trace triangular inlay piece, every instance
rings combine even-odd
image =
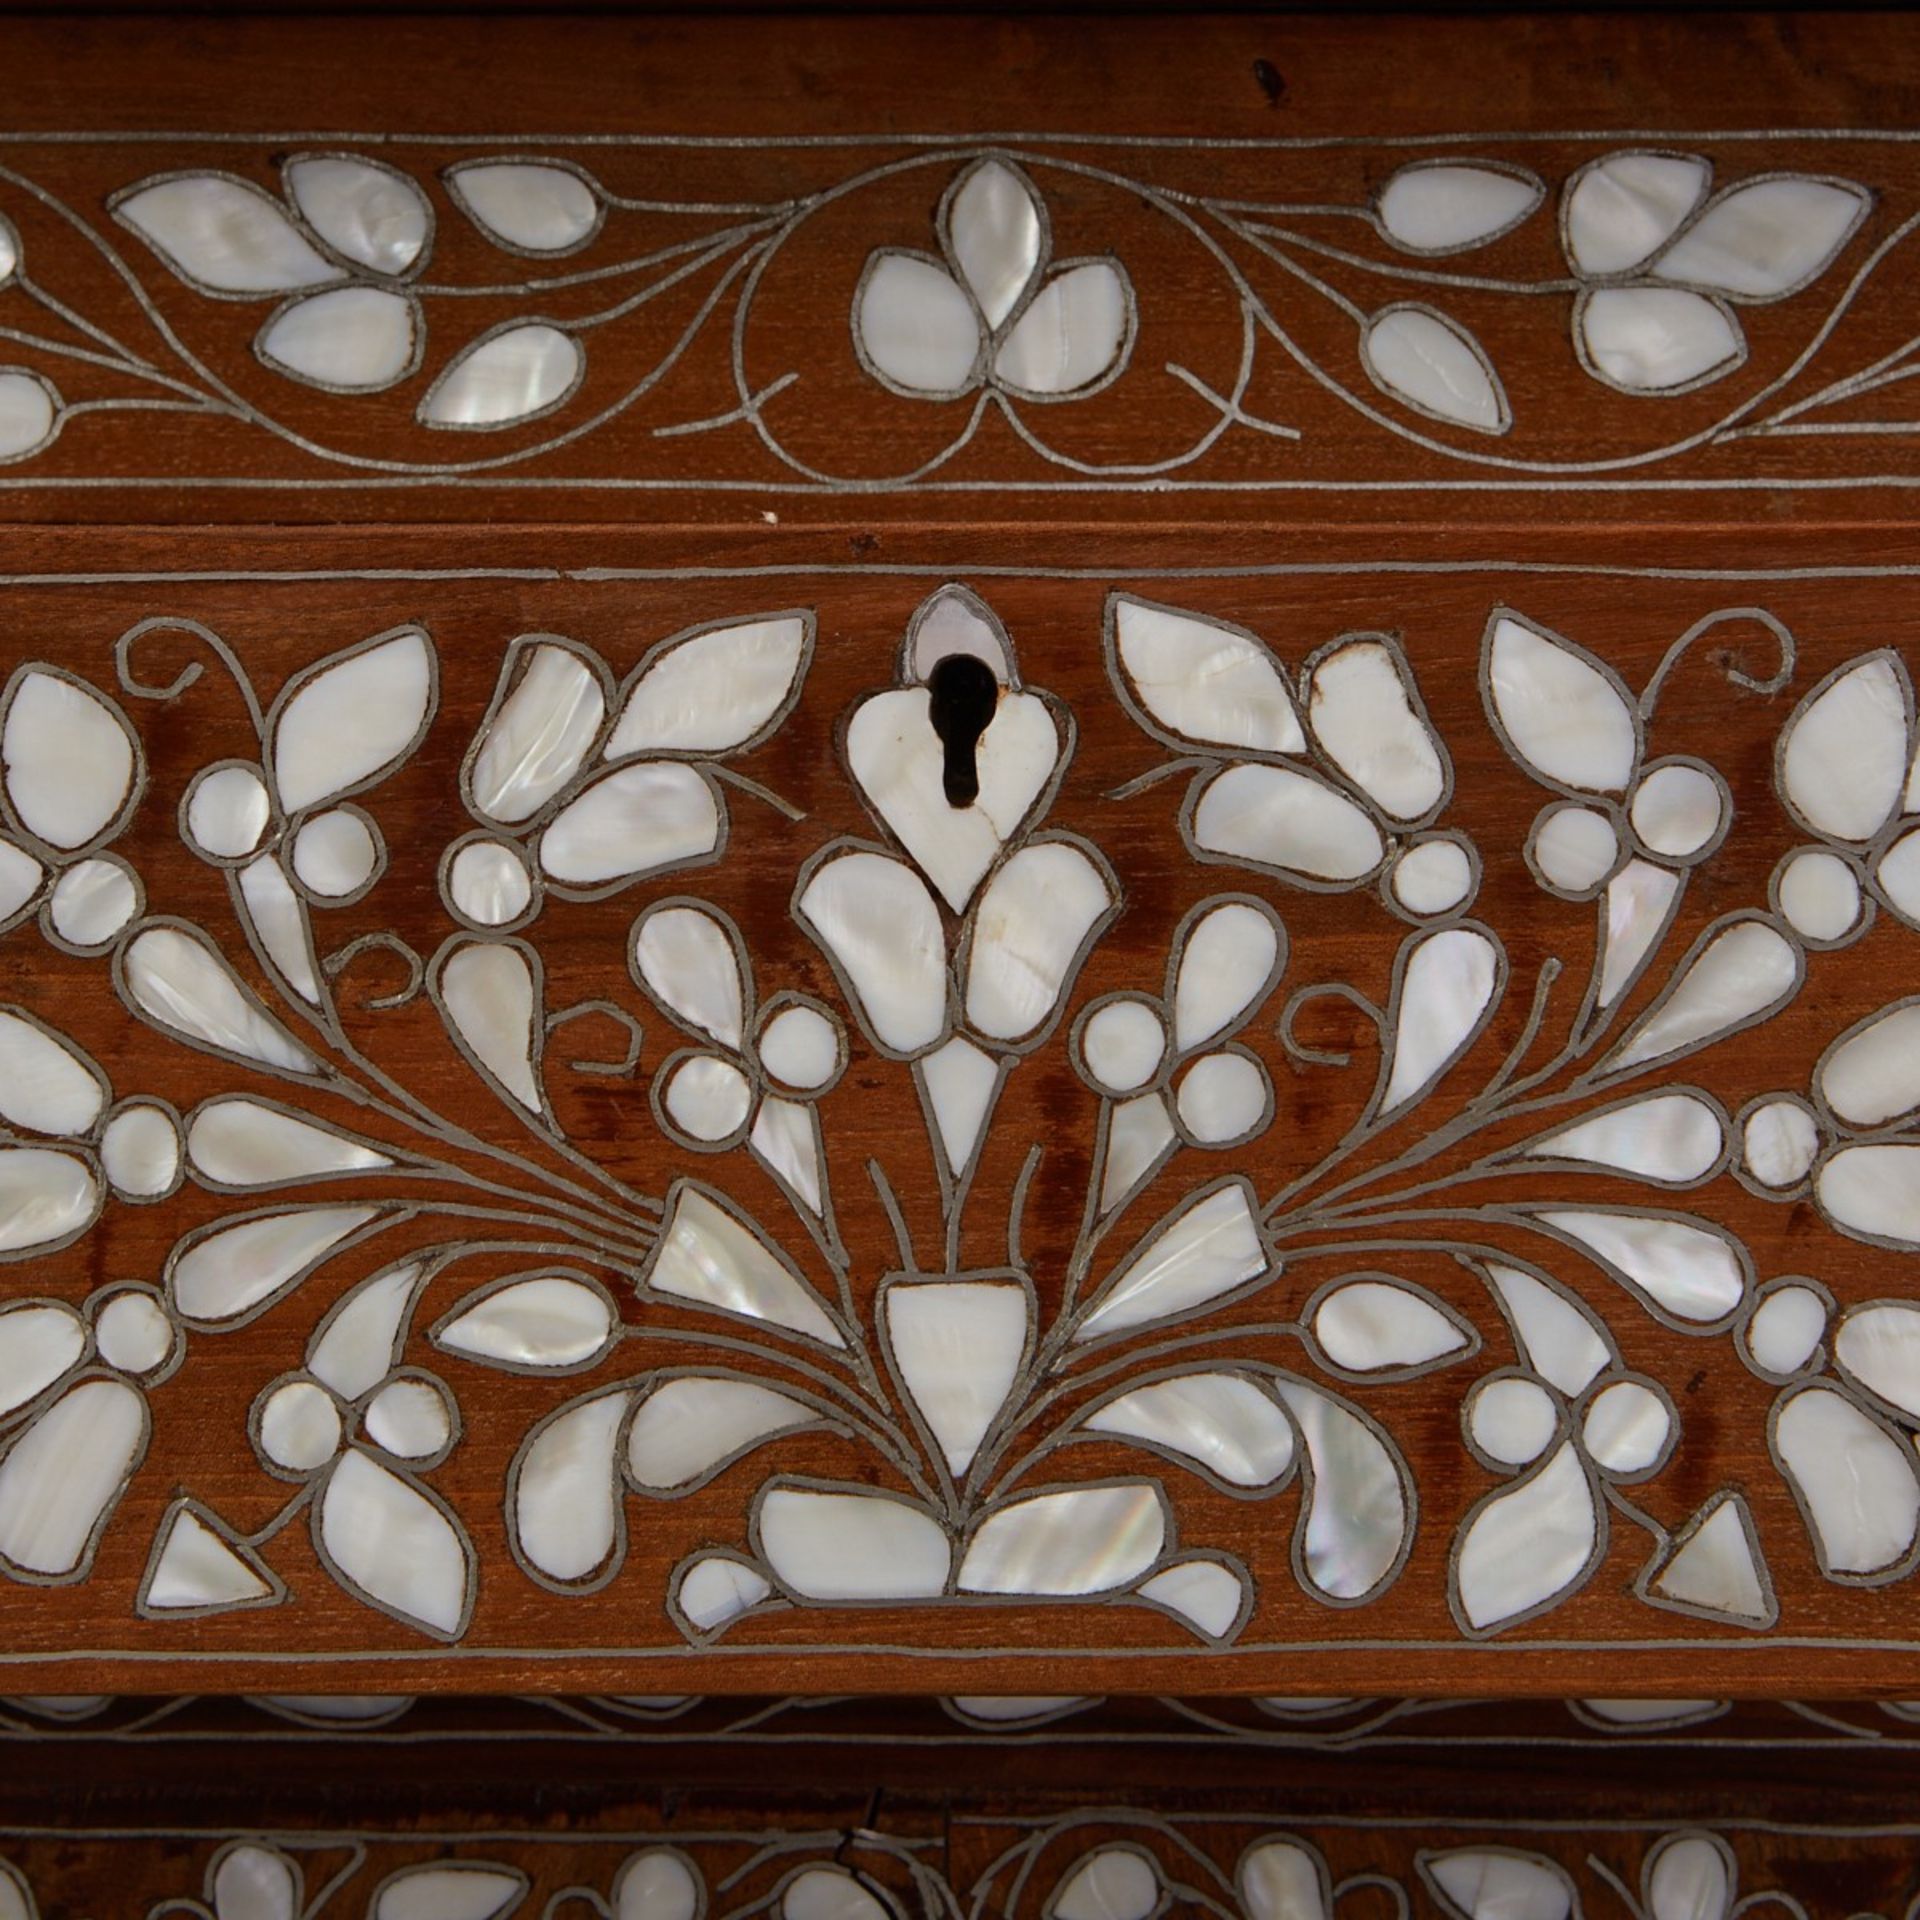
[[[996,1097],[1001,1073],[996,1062],[964,1038],[956,1036],[919,1062],[919,1071],[946,1160],[948,1177],[959,1182],[972,1160]]]
[[[1704,1508],[1681,1534],[1679,1544],[1649,1584],[1652,1595],[1687,1609],[1759,1625],[1771,1625],[1777,1614],[1765,1568],[1740,1496],[1728,1494]]]
[[[206,1509],[184,1500],[176,1504],[162,1525],[138,1601],[142,1612],[207,1614],[275,1605],[286,1597],[284,1585],[268,1570],[255,1551]]]

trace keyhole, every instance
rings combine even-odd
[[[943,788],[949,805],[957,809],[972,806],[978,795],[977,742],[995,715],[999,690],[995,675],[986,662],[971,654],[950,654],[937,661],[928,676],[931,725],[944,746]]]

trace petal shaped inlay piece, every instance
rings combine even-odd
[[[474,805],[487,817],[514,825],[531,817],[569,782],[583,764],[605,718],[606,702],[600,682],[573,648],[544,641],[521,649],[525,669],[512,679],[516,663],[512,654],[502,672],[502,687],[478,737],[468,779]]]
[[[0,1118],[29,1131],[56,1136],[76,1136],[90,1131],[108,1096],[98,1073],[87,1065],[64,1038],[51,1029],[16,1012],[0,1009]]]
[[[596,887],[703,863],[720,845],[724,817],[713,787],[695,768],[673,761],[643,761],[622,766],[591,781],[549,823],[539,842],[541,867],[549,877],[567,886]]]
[[[1150,1481],[1074,1488],[1028,1496],[993,1511],[974,1531],[956,1579],[962,1592],[1044,1595],[1092,1594],[1124,1587],[1152,1567],[1166,1543],[1166,1514],[1158,1488]]]
[[[966,961],[965,1009],[970,1026],[988,1039],[1024,1040],[1053,1015],[1070,985],[1092,935],[1117,902],[1107,873],[1077,845],[1056,842],[1023,847],[1001,866],[983,892],[974,915]]]
[[[0,1309],[0,1417],[13,1412],[49,1387],[80,1359],[87,1339],[85,1325],[72,1309],[57,1303],[23,1302]]]
[[[1421,1866],[1457,1920],[1565,1920],[1574,1910],[1574,1892],[1561,1869],[1540,1856],[1497,1850],[1464,1849],[1422,1858]]]
[[[64,408],[57,390],[39,374],[19,369],[0,370],[0,462],[21,459],[39,450],[53,436]]]
[[[10,1254],[57,1246],[71,1239],[92,1220],[100,1200],[98,1184],[86,1163],[72,1154],[37,1147],[0,1145],[0,1253]]]
[[[1206,782],[1192,811],[1191,831],[1197,848],[1254,866],[1338,886],[1359,881],[1376,870],[1386,854],[1386,842],[1364,811],[1317,776],[1282,766],[1255,764],[1233,766]]]
[[[516,944],[475,939],[453,949],[438,970],[439,994],[447,1022],[481,1069],[523,1107],[536,1114],[543,1110],[543,1097],[538,1078],[536,1019],[539,1012],[539,989],[530,961]]]
[[[634,943],[635,968],[642,982],[664,1008],[700,1032],[730,1048],[739,1049],[744,1037],[745,985],[732,939],[714,916],[698,905],[673,906],[658,908],[641,922]]]
[[[1658,1094],[1615,1107],[1543,1137],[1522,1151],[1550,1158],[1567,1159],[1678,1184],[1701,1180],[1718,1162],[1725,1146],[1724,1128],[1716,1109],[1694,1094]]]
[[[945,397],[966,391],[977,380],[983,339],[980,315],[964,291],[938,262],[911,254],[886,250],[874,256],[856,295],[854,322],[856,337],[872,369],[885,381],[916,396]]]
[[[120,1381],[94,1379],[77,1384],[34,1422],[0,1458],[0,1564],[33,1575],[57,1578],[75,1573],[89,1561],[100,1524],[117,1501],[147,1445],[147,1414],[141,1395]]]
[[[1407,1502],[1396,1460],[1377,1434],[1357,1414],[1330,1395],[1297,1381],[1279,1380],[1275,1389],[1296,1420],[1305,1444],[1312,1476],[1296,1538],[1297,1562],[1307,1585],[1337,1600],[1357,1600],[1377,1590],[1391,1577],[1410,1537]]]
[[[1585,1572],[1596,1546],[1598,1522],[1595,1497],[1572,1444],[1567,1442],[1539,1470],[1513,1490],[1489,1497],[1465,1525],[1456,1555],[1455,1580],[1461,1613],[1472,1628],[1483,1633],[1546,1605],[1565,1593]]]
[[[678,1187],[656,1252],[643,1278],[652,1289],[724,1311],[782,1326],[836,1348],[846,1344],[813,1293],[736,1212],[697,1187],[683,1183]]]
[[[1774,1422],[1774,1448],[1782,1469],[1800,1497],[1827,1570],[1841,1575],[1872,1576],[1900,1567],[1911,1553],[1920,1523],[1920,1471],[1911,1445],[1862,1411],[1837,1389],[1821,1384],[1796,1393],[1779,1409]]]
[[[415,1485],[357,1450],[348,1450],[335,1466],[319,1496],[314,1530],[337,1576],[358,1596],[441,1639],[453,1639],[460,1631],[470,1603],[473,1570],[471,1550],[445,1510]]]
[[[1039,263],[1043,245],[1043,215],[1026,181],[1005,163],[990,159],[974,167],[962,180],[946,208],[948,236],[954,260],[990,327],[998,327],[1018,303]]]
[[[902,1054],[917,1051],[937,1039],[947,1026],[946,942],[937,907],[923,882],[903,862],[862,850],[831,857],[812,874],[795,904],[802,922],[834,959],[871,1031],[882,1045]]]
[[[1129,334],[1131,289],[1116,262],[1096,259],[1064,268],[1049,278],[1000,343],[993,365],[996,377],[1018,391],[1049,397],[1070,395],[1093,386],[1116,367]]]
[[[590,1581],[605,1568],[618,1543],[620,1527],[615,1459],[616,1438],[632,1396],[615,1391],[590,1397],[540,1425],[519,1459],[514,1479],[510,1518],[521,1554],[550,1579],[570,1584]]]
[[[1242,1184],[1230,1182],[1195,1194],[1155,1229],[1102,1291],[1074,1334],[1078,1342],[1166,1319],[1238,1289],[1268,1270],[1269,1257]]]
[[[748,1380],[692,1374],[665,1382],[642,1399],[627,1434],[626,1472],[637,1486],[659,1493],[684,1490],[773,1437],[822,1423],[819,1411],[789,1396]]]
[[[1505,739],[1527,767],[1554,784],[1578,791],[1618,792],[1628,785],[1638,760],[1638,739],[1631,701],[1617,674],[1556,636],[1512,614],[1496,613],[1486,643],[1486,683],[1490,705]]]
[[[1134,1389],[1100,1405],[1085,1419],[1088,1430],[1141,1441],[1187,1458],[1230,1485],[1249,1488],[1275,1485],[1295,1463],[1293,1427],[1275,1401],[1249,1378],[1226,1372],[1197,1372],[1164,1379]]]
[[[1446,772],[1438,744],[1424,718],[1415,709],[1413,695],[1394,652],[1378,640],[1360,638],[1335,647],[1314,663],[1307,689],[1308,716],[1316,739],[1336,765],[1393,820],[1410,822],[1437,806],[1445,790]]]
[[[1421,1366],[1467,1348],[1470,1339],[1463,1326],[1431,1301],[1408,1288],[1380,1280],[1358,1280],[1339,1285],[1323,1296],[1313,1318],[1313,1331],[1324,1353],[1337,1366],[1356,1373]]]
[[[754,1526],[770,1569],[791,1590],[810,1599],[867,1601],[931,1598],[945,1590],[952,1560],[948,1536],[931,1514],[905,1501],[881,1494],[776,1484],[761,1494]]]

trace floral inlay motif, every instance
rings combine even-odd
[[[154,617],[120,636],[113,680],[29,662],[0,694],[3,929],[104,967],[127,1014],[205,1061],[200,1097],[183,1109],[81,1046],[58,1004],[0,1007],[0,1247],[20,1277],[117,1208],[206,1199],[157,1271],[70,1300],[15,1284],[0,1307],[0,1572],[21,1583],[84,1581],[190,1353],[326,1284],[333,1302],[257,1388],[241,1444],[288,1495],[265,1525],[237,1526],[214,1490],[182,1485],[153,1537],[136,1607],[154,1621],[287,1605],[273,1540],[296,1519],[343,1590],[431,1639],[462,1639],[484,1582],[525,1579],[564,1595],[629,1583],[628,1529],[717,1482],[737,1518],[634,1603],[697,1642],[746,1632],[767,1611],[1120,1603],[1155,1610],[1201,1646],[1231,1645],[1264,1599],[1237,1541],[1186,1511],[1195,1481],[1292,1537],[1292,1572],[1308,1604],[1363,1607],[1395,1586],[1425,1525],[1419,1454],[1375,1395],[1444,1371],[1472,1500],[1451,1527],[1446,1600],[1462,1635],[1501,1636],[1575,1595],[1622,1526],[1645,1534],[1639,1601],[1731,1628],[1767,1630],[1782,1610],[1748,1482],[1716,1485],[1676,1528],[1640,1503],[1688,1442],[1679,1384],[1632,1361],[1636,1323],[1717,1341],[1776,1392],[1766,1437],[1823,1575],[1860,1586],[1902,1580],[1920,1557],[1920,1316],[1899,1257],[1920,1249],[1920,1013],[1902,996],[1836,1025],[1805,1082],[1731,1104],[1714,1090],[1724,1044],[1774,1018],[1881,913],[1920,928],[1915,696],[1897,652],[1859,653],[1781,707],[1774,795],[1797,836],[1765,890],[1675,940],[1682,901],[1742,826],[1721,768],[1663,745],[1662,699],[1682,662],[1735,621],[1774,650],[1764,674],[1729,665],[1729,701],[1778,696],[1794,679],[1796,638],[1774,614],[1729,606],[1683,632],[1637,692],[1605,658],[1515,606],[1487,609],[1477,672],[1485,737],[1541,794],[1499,849],[1451,820],[1465,740],[1441,738],[1416,659],[1393,633],[1349,631],[1290,659],[1252,629],[1123,589],[1107,597],[1100,710],[1040,685],[990,599],[955,581],[928,595],[837,717],[838,771],[872,831],[809,833],[804,809],[743,769],[805,701],[821,643],[813,606],[709,617],[648,647],[624,679],[585,641],[531,632],[506,644],[476,726],[447,740],[440,650],[425,624],[392,627],[307,664],[264,699],[240,653],[205,624]],[[1080,988],[1132,906],[1095,816],[1055,817],[1062,785],[1091,727],[1161,755],[1107,799],[1162,811],[1173,861],[1208,887],[1125,984]],[[499,1488],[514,1565],[487,1563],[436,1474],[462,1445],[487,1370],[555,1383]],[[1890,1256],[1883,1296],[1843,1308],[1818,1276],[1760,1273],[1727,1198],[1783,1203]],[[185,697],[212,661],[242,719],[164,808],[139,723]],[[1525,952],[1484,908],[1483,862],[1501,857],[1551,900],[1593,904],[1591,952]],[[229,924],[170,911],[117,847],[155,808],[225,893]],[[429,848],[389,846],[381,791],[403,767],[459,748],[460,824]],[[1315,899],[1390,962],[1386,994],[1301,966],[1295,925]],[[436,898],[437,946],[387,924],[332,940],[326,921],[406,877]],[[638,1178],[557,1089],[602,1083],[616,1130],[644,1109],[662,1147]],[[796,972],[719,897],[739,862],[819,968]],[[565,941],[558,917],[647,883],[615,954]],[[1051,1071],[1067,1091],[999,1176],[1017,1087]],[[848,1082],[923,1123],[849,1145]],[[430,1043],[465,1065],[463,1104],[435,1103],[408,1074]],[[1074,1180],[1065,1256],[1034,1251],[1033,1195],[1059,1206]],[[1287,1145],[1313,1099],[1343,1118],[1323,1153]],[[836,1474],[795,1468],[801,1438],[831,1440]],[[735,846],[736,809],[779,823]]]

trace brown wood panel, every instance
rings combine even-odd
[[[1550,899],[1523,864],[1530,822],[1553,797],[1498,744],[1474,662],[1497,605],[1598,650],[1637,695],[1680,635],[1715,613],[1760,608],[1793,636],[1793,673],[1770,694],[1729,682],[1778,678],[1780,637],[1745,611],[1709,630],[1665,678],[1646,755],[1694,754],[1730,781],[1732,828],[1693,877],[1657,955],[1587,1050],[1601,1059],[1711,933],[1766,908],[1775,863],[1810,837],[1783,812],[1771,756],[1794,705],[1836,668],[1908,639],[1900,554],[1882,541],[1694,550],[1684,568],[1649,568],[1615,541],[1561,536],[1502,547],[1320,538],[1215,572],[1181,538],[1029,543],[951,535],[924,561],[841,561],[787,529],[702,553],[645,534],[496,537],[479,569],[458,540],[259,536],[244,571],[169,543],[42,537],[33,568],[9,578],[9,668],[50,661],[119,703],[145,744],[147,787],[114,851],[141,875],[146,911],[200,925],[287,1028],[357,1079],[347,1047],[480,1144],[344,1090],[273,1079],[184,1047],[115,992],[113,959],[60,953],[28,918],[5,936],[9,995],[87,1050],[121,1098],[274,1097],[508,1190],[476,1203],[531,1212],[530,1254],[455,1258],[415,1312],[405,1362],[441,1376],[461,1410],[459,1445],[425,1476],[474,1541],[473,1616],[449,1637],[374,1611],[316,1558],[300,1489],[269,1474],[247,1440],[248,1411],[350,1288],[422,1244],[464,1248],[474,1232],[431,1167],[251,1195],[190,1183],[162,1206],[112,1205],[73,1245],[8,1268],[8,1293],[79,1303],[108,1282],[180,1287],[181,1236],[275,1204],[363,1198],[404,1209],[267,1308],[187,1329],[185,1365],[151,1388],[152,1441],[79,1584],[5,1585],[6,1661],[18,1687],[285,1686],[432,1689],[495,1685],[721,1692],[780,1685],[980,1691],[1457,1691],[1902,1692],[1913,1674],[1904,1561],[1865,1581],[1826,1579],[1788,1481],[1768,1452],[1771,1410],[1793,1391],[1743,1361],[1738,1326],[1757,1287],[1808,1274],[1847,1308],[1902,1291],[1908,1253],[1864,1244],[1809,1199],[1769,1200],[1726,1165],[1682,1193],[1588,1172],[1492,1169],[1474,1151],[1537,1134],[1545,1118],[1498,1118],[1396,1176],[1399,1154],[1459,1117],[1521,1039],[1547,963],[1565,965],[1523,1065],[1544,1068],[1569,1030],[1594,953],[1595,906]],[[628,975],[629,931],[646,905],[673,896],[708,901],[743,929],[760,992],[813,992],[846,1026],[853,1065],[821,1109],[855,1339],[876,1351],[875,1289],[900,1258],[867,1168],[880,1163],[925,1272],[946,1266],[942,1194],[908,1067],[876,1048],[790,905],[801,870],[844,835],[883,836],[840,758],[849,712],[886,686],[914,609],[947,584],[968,585],[1006,622],[1026,685],[1059,699],[1078,729],[1062,786],[1032,831],[1075,833],[1112,868],[1121,909],[1067,990],[1061,1024],[1010,1074],[955,1248],[958,1269],[1003,1264],[1011,1196],[1036,1146],[1020,1246],[1043,1330],[1058,1324],[1100,1102],[1073,1067],[1073,1017],[1107,992],[1159,988],[1176,923],[1203,898],[1242,892],[1272,907],[1288,933],[1286,968],[1241,1035],[1277,1093],[1274,1120],[1227,1154],[1185,1148],[1127,1209],[1088,1272],[1094,1290],[1183,1198],[1230,1171],[1264,1201],[1336,1145],[1366,1106],[1381,1048],[1335,983],[1379,1003],[1427,929],[1393,917],[1371,882],[1328,893],[1192,858],[1176,827],[1189,775],[1111,797],[1168,757],[1126,713],[1104,660],[1101,623],[1115,591],[1161,599],[1250,628],[1290,672],[1341,633],[1396,633],[1455,777],[1436,829],[1465,833],[1484,866],[1469,918],[1506,954],[1511,979],[1466,1056],[1397,1123],[1348,1145],[1352,1214],[1323,1220],[1284,1201],[1270,1223],[1279,1278],[1195,1321],[1122,1339],[1107,1384],[1153,1372],[1190,1351],[1333,1394],[1378,1424],[1406,1464],[1410,1553],[1363,1605],[1341,1605],[1295,1565],[1301,1482],[1246,1500],[1114,1442],[1062,1444],[1016,1483],[1164,1482],[1184,1552],[1222,1550],[1245,1565],[1252,1615],[1217,1648],[1149,1607],[1060,1601],[777,1608],[691,1642],[665,1609],[672,1575],[694,1553],[747,1548],[757,1492],[777,1470],[903,1490],[935,1473],[897,1384],[845,1401],[869,1437],[794,1436],[677,1501],[624,1496],[626,1559],[595,1591],[557,1592],[516,1561],[502,1504],[509,1467],[536,1422],[597,1389],[691,1362],[838,1394],[820,1354],[636,1292],[671,1180],[692,1171],[747,1208],[826,1300],[835,1281],[793,1206],[745,1151],[696,1156],[661,1129],[649,1092],[687,1038]],[[465,830],[458,772],[515,634],[566,634],[623,673],[671,633],[783,607],[812,612],[818,641],[793,715],[737,769],[802,817],[728,788],[731,837],[720,860],[584,902],[549,895],[529,930],[549,1012],[606,1000],[642,1027],[637,1066],[608,1082],[568,1065],[621,1058],[611,1025],[554,1036],[543,1077],[559,1131],[545,1145],[461,1061],[425,995],[383,1013],[366,1002],[408,987],[404,952],[367,950],[338,976],[338,1038],[315,1030],[249,949],[220,874],[183,848],[176,809],[196,768],[258,753],[239,694],[182,621],[219,635],[265,705],[299,672],[366,638],[417,621],[439,657],[439,704],[421,746],[363,798],[389,849],[387,873],[360,904],[310,911],[322,957],[375,934],[430,960],[455,930],[435,888],[441,852]],[[1679,1444],[1653,1480],[1595,1493],[1605,1551],[1542,1615],[1476,1633],[1449,1605],[1449,1560],[1472,1507],[1510,1482],[1469,1456],[1458,1423],[1468,1388],[1519,1355],[1476,1259],[1528,1259],[1591,1308],[1624,1367],[1669,1397]],[[1729,1117],[1772,1090],[1806,1091],[1823,1047],[1903,991],[1911,933],[1885,906],[1865,938],[1803,956],[1804,980],[1765,1023],[1619,1084],[1581,1090],[1578,1062],[1540,1083],[1567,1118],[1664,1085],[1691,1085]],[[427,1331],[482,1280],[562,1253],[606,1279],[627,1338],[589,1374],[542,1380],[480,1367],[431,1346]],[[1649,1206],[1717,1235],[1742,1274],[1732,1314],[1663,1315],[1514,1205]],[[1368,1268],[1410,1279],[1459,1314],[1477,1348],[1410,1381],[1342,1379],[1298,1327],[1321,1283]],[[185,1494],[247,1536],[290,1595],[282,1605],[202,1620],[139,1619],[134,1605],[165,1514]],[[1728,1490],[1746,1500],[1779,1606],[1777,1624],[1689,1618],[1635,1592],[1668,1537]],[[1089,1368],[1070,1342],[1018,1391],[1048,1446],[1070,1439]],[[116,678],[115,642],[149,619],[128,672],[163,688],[197,657],[207,671],[169,698],[143,699]],[[627,1183],[608,1216],[556,1187],[579,1174]],[[986,1480],[939,1523],[970,1541],[999,1485]],[[1366,1184],[1398,1194],[1415,1170],[1451,1186],[1369,1214]],[[1291,1054],[1277,1024],[1303,988]]]
[[[575,1827],[447,1823],[416,1830],[348,1826],[257,1831],[185,1826],[127,1834],[78,1828],[9,1837],[5,1862],[22,1912],[113,1911],[136,1915],[219,1908],[219,1890],[266,1884],[327,1913],[440,1897],[495,1898],[495,1912],[594,1910],[643,1884],[657,1903],[698,1890],[723,1914],[806,1911],[824,1897],[868,1915],[1037,1914],[1092,1883],[1177,1910],[1260,1916],[1275,1895],[1456,1920],[1494,1892],[1535,1897],[1543,1911],[1607,1911],[1618,1901],[1670,1902],[1700,1888],[1804,1911],[1900,1914],[1915,1888],[1910,1827],[1828,1830],[1806,1820],[1778,1826],[1730,1821],[1718,1829],[1645,1821],[1478,1822],[1434,1813],[1319,1815],[1279,1802],[1172,1819],[1133,1807],[892,1807],[876,1831],[857,1802],[770,1817],[760,1803],[728,1811],[694,1806],[666,1817],[638,1808]]]
[[[858,527],[987,517],[1306,521],[1899,522],[1915,476],[1909,371],[1915,36],[1897,16],[1609,15],[1406,21],[1360,17],[571,19],[15,20],[0,28],[0,62],[35,82],[15,93],[0,151],[0,211],[18,233],[25,274],[4,291],[9,357],[58,389],[57,438],[6,468],[5,511],[23,521],[683,519],[722,528],[795,517]],[[284,160],[318,150],[387,162],[410,178],[436,218],[433,247],[383,287],[417,295],[418,365],[378,393],[320,391],[264,364],[253,349],[277,296],[210,297],[113,215],[113,204],[153,177],[218,170],[279,197]],[[1720,190],[1783,173],[1844,180],[1861,195],[1859,224],[1796,292],[1733,297],[1728,364],[1680,392],[1622,393],[1590,374],[1576,349],[1592,275],[1568,263],[1557,221],[1581,167],[1647,145],[1699,156]],[[941,400],[890,392],[857,357],[850,318],[864,267],[882,249],[930,250],[942,193],[985,154],[1020,165],[1050,214],[1055,258],[1113,256],[1132,284],[1138,325],[1117,376],[1067,400],[1026,400],[991,382]],[[553,322],[584,356],[576,388],[541,418],[484,432],[440,432],[415,418],[437,378],[491,328]],[[1512,424],[1498,434],[1424,417],[1369,379],[1361,340],[1380,312],[1412,302],[1472,336],[1502,383]],[[1518,169],[1541,184],[1539,205],[1507,235],[1438,259],[1398,249],[1366,216],[1399,168],[1436,159]],[[585,170],[606,214],[590,241],[549,262],[503,251],[461,214],[445,170],[504,152]]]

